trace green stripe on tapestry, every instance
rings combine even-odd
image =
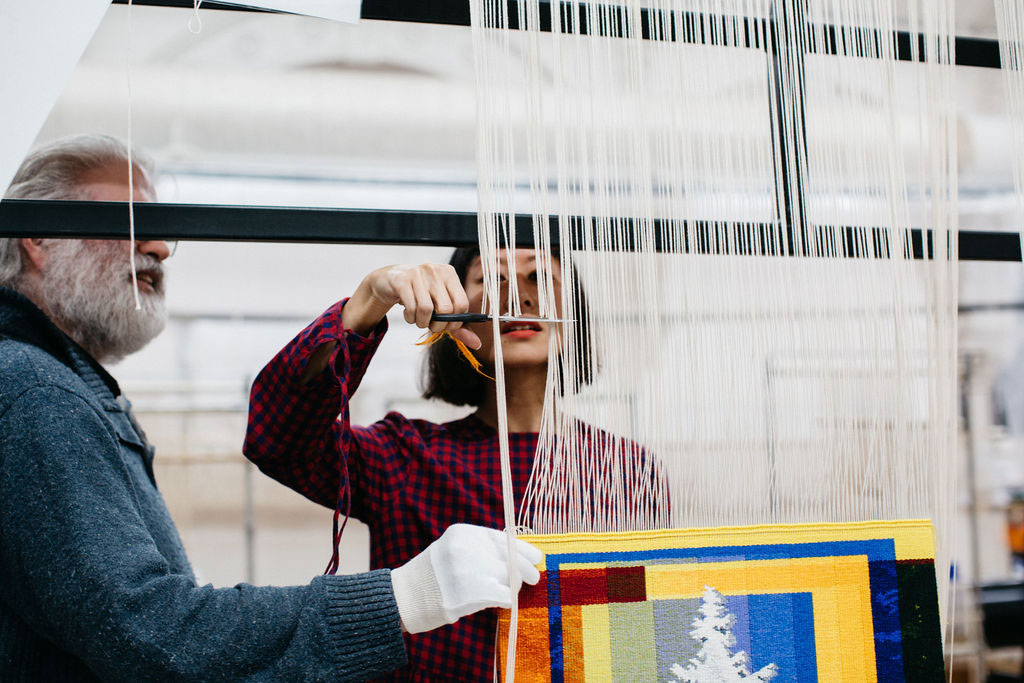
[[[610,603],[609,608],[610,642],[612,654],[613,680],[657,683],[657,668],[653,602]]]

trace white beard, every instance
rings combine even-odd
[[[96,240],[51,240],[47,250],[49,260],[40,290],[43,306],[55,323],[99,362],[114,363],[141,349],[162,331],[167,319],[164,297],[164,272],[160,260],[148,255],[136,253],[136,271],[152,276],[155,293],[139,290],[141,310],[136,310],[131,280],[131,269],[124,242]]]

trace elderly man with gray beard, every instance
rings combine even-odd
[[[153,478],[153,452],[112,376],[103,367],[140,349],[161,331],[165,322],[163,264],[170,251],[163,241],[0,239],[0,681],[186,680],[363,680],[403,666],[406,656],[402,633],[429,630],[481,609],[511,604],[506,538],[498,531],[456,524],[424,552],[400,568],[355,575],[321,576],[300,587],[197,586],[183,547]],[[29,155],[7,193],[12,198],[124,201],[128,199],[128,151],[121,142],[101,135],[63,139]],[[536,582],[540,552],[518,540],[513,561],[527,581]],[[146,164],[135,165],[136,199],[151,201],[155,194]],[[131,254],[134,258],[141,308],[135,308]]]

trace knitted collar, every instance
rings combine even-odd
[[[122,393],[115,379],[81,347],[58,328],[40,309],[20,292],[0,286],[0,337],[6,337],[34,345],[45,351],[63,363],[84,380],[98,396],[115,399]]]

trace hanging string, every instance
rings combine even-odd
[[[477,130],[478,192],[478,227],[484,286],[483,307],[491,315],[495,357],[494,362],[504,525],[508,543],[507,569],[512,587],[519,586],[521,578],[515,561],[516,513],[511,474],[505,378],[499,319],[501,280],[499,244],[515,245],[515,182],[513,167],[514,150],[512,136],[499,125],[493,125],[490,109],[496,102],[499,107],[512,106],[511,94],[503,88],[491,86],[502,81],[491,78],[487,67],[513,64],[511,38],[506,29],[509,25],[508,5],[494,0],[472,0],[470,4],[471,20],[477,78],[478,125]],[[506,654],[505,681],[514,682],[518,618],[518,603],[514,595],[510,612],[510,628]],[[509,286],[508,312],[519,316],[518,291],[516,285],[514,248],[505,252]]]
[[[133,113],[132,68],[134,45],[133,2],[129,0],[127,9],[128,17],[128,30],[125,74],[128,105],[127,118],[128,179],[129,195],[128,201],[129,221],[129,252],[135,310],[141,310],[141,306],[136,265],[135,221],[134,216],[134,172],[132,124]]]
[[[200,15],[199,10],[203,0],[194,0],[193,15],[190,17],[187,25],[190,32],[196,35],[200,34],[203,28],[202,19]]]

